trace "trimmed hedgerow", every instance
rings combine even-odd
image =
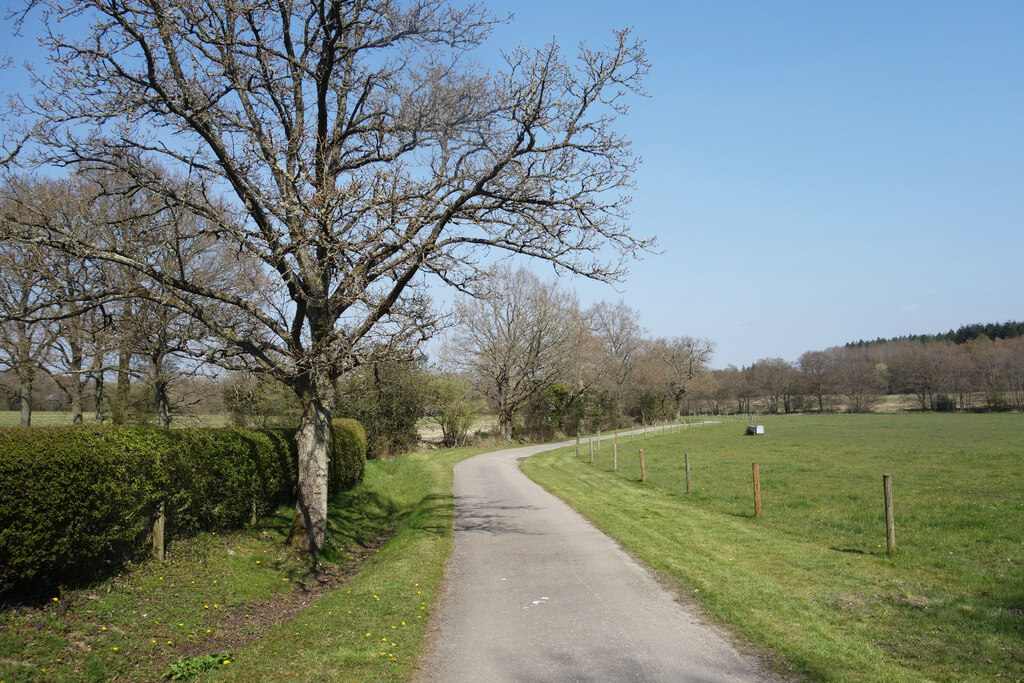
[[[182,537],[199,531],[242,527],[256,515],[263,515],[294,500],[297,475],[297,456],[293,429],[196,429],[167,431],[137,427],[0,429],[0,592],[31,585],[35,590],[96,579],[148,553],[152,523],[161,502],[165,505],[167,538]],[[365,466],[365,435],[356,421],[340,420],[331,428],[329,486],[332,494],[349,489],[361,480]]]
[[[349,490],[361,480],[365,471],[367,447],[367,438],[364,428],[357,420],[346,418],[335,418],[332,424],[332,432],[329,456],[329,493],[334,494]]]
[[[151,522],[167,481],[157,465],[158,454],[164,450],[164,440],[155,432],[128,428],[92,429],[64,429],[14,428],[0,431],[0,589],[25,581],[46,584],[82,576],[99,576],[139,554],[150,531]]]
[[[180,536],[211,529],[241,527],[250,521],[254,513],[262,515],[294,499],[296,480],[294,430],[189,429],[162,433],[167,443],[161,466],[169,480],[166,490],[167,534]]]

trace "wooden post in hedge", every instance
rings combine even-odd
[[[165,506],[164,502],[160,502],[158,509],[158,513],[153,523],[152,538],[152,555],[157,561],[165,561],[165,527],[166,523]]]
[[[259,487],[257,478],[254,473],[251,478],[251,501],[250,522],[250,526],[256,526],[258,519],[259,495]]]

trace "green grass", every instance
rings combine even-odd
[[[745,421],[709,425],[629,443],[620,437],[619,471],[612,472],[612,450],[606,443],[591,466],[588,450],[577,460],[571,448],[533,457],[523,463],[525,473],[564,499],[654,568],[697,597],[715,616],[757,644],[775,650],[794,669],[820,680],[976,680],[1024,676],[1024,415],[877,415],[764,418],[765,436],[744,437]],[[881,474],[893,475],[897,552],[891,557],[886,554]],[[751,463],[759,462],[764,515],[754,520],[751,475]],[[691,454],[693,492],[686,496],[683,452]],[[648,482],[639,483],[638,447],[645,449]]]
[[[451,548],[452,521],[451,474],[454,463],[482,449],[459,449],[401,456],[391,462],[370,461],[363,484],[331,501],[330,549],[317,568],[287,550],[283,543],[291,518],[287,509],[247,531],[207,534],[171,545],[167,562],[147,562],[114,579],[86,589],[63,592],[42,606],[7,608],[0,615],[0,681],[159,680],[169,664],[180,659],[231,652],[231,660],[202,679],[251,680],[408,680],[423,649],[426,627]],[[299,584],[315,582],[326,570],[355,573],[343,587],[306,599]],[[393,534],[385,545],[365,555],[358,552],[385,534]]]

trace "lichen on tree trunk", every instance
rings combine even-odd
[[[328,450],[333,403],[331,391],[325,397],[320,391],[303,398],[303,413],[296,436],[298,459],[298,477],[296,509],[288,540],[289,544],[304,551],[317,552],[323,549],[326,539],[328,496]]]

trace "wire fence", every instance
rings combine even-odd
[[[882,471],[839,474],[805,466],[773,463],[759,468],[760,498],[760,523],[783,533],[804,537],[836,550],[872,554],[888,553],[887,534],[894,533],[896,554],[916,558],[950,572],[983,572],[1001,579],[1024,580],[1024,497],[1005,492],[980,491],[969,485],[934,485],[892,477],[894,527],[887,530]],[[615,443],[595,452],[594,465],[635,480],[640,480],[639,449],[646,449],[644,464],[646,484],[669,492],[689,502],[735,515],[755,517],[752,464],[717,458],[703,459],[697,452],[684,452],[660,445],[661,437],[691,427],[693,423],[648,430],[646,438],[633,434],[633,442],[623,442],[621,433]],[[589,460],[589,451],[581,448],[581,455]]]

